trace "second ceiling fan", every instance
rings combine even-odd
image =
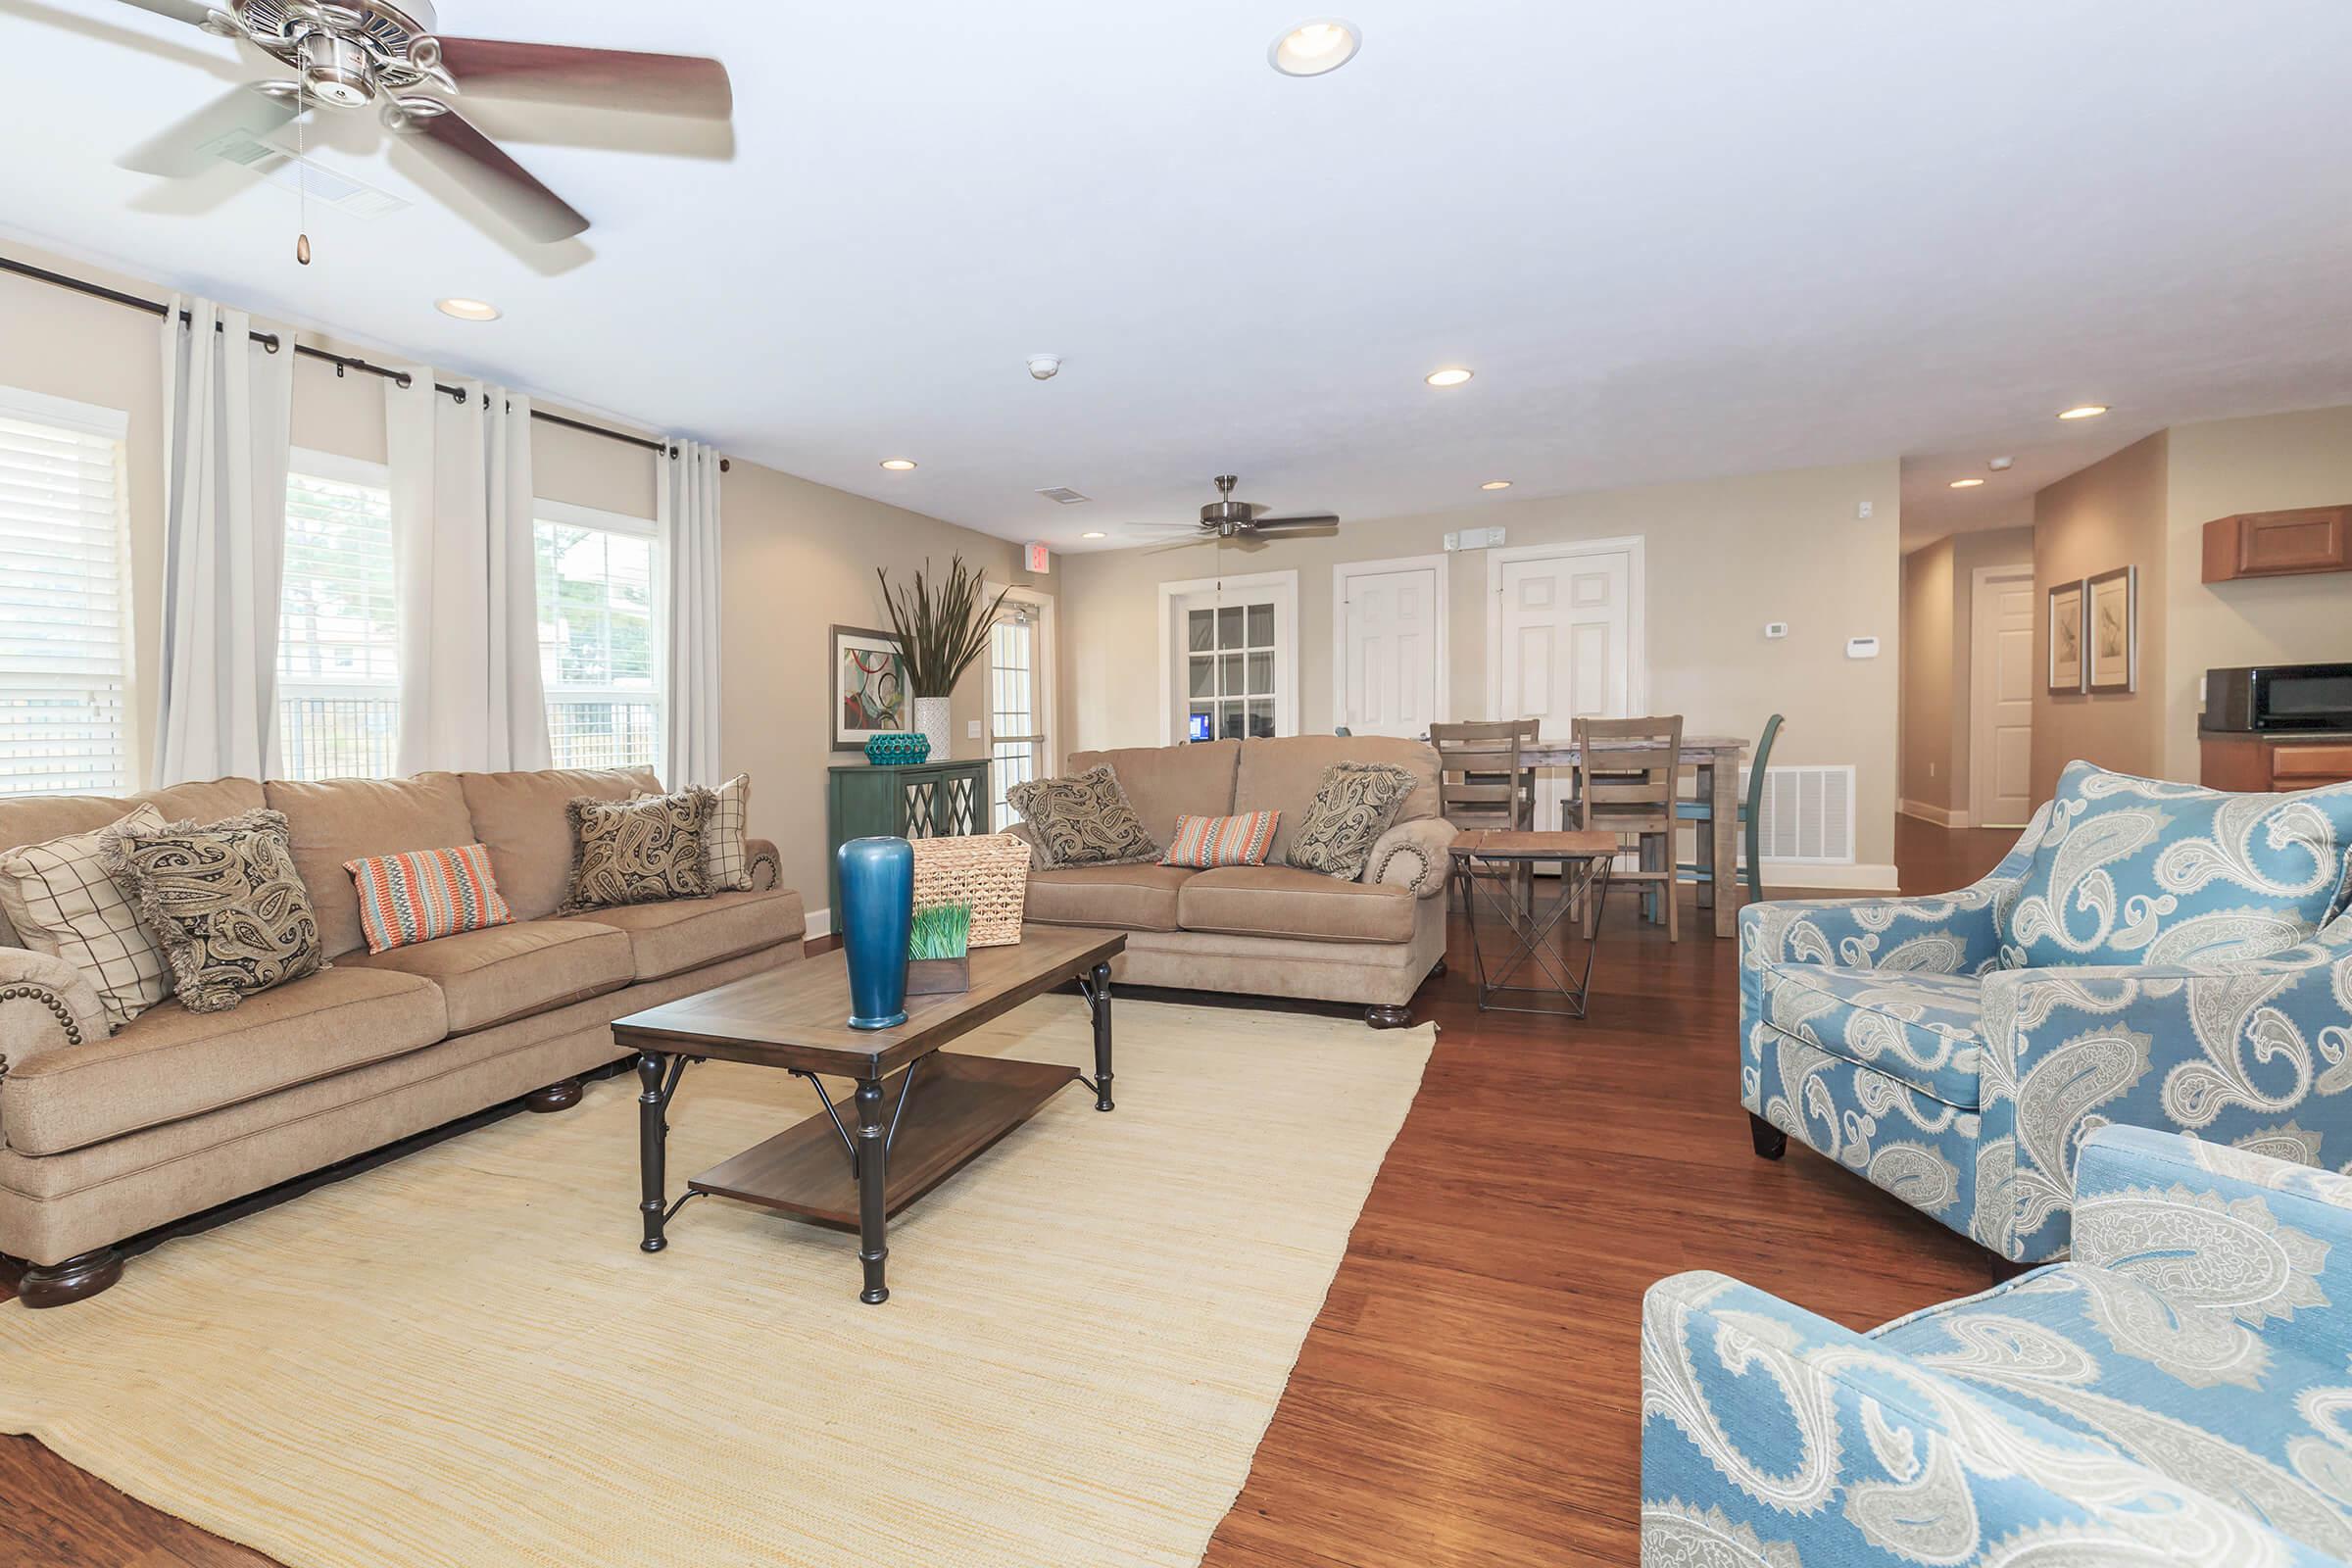
[[[1196,536],[1181,543],[1231,540],[1246,544],[1291,535],[1329,535],[1336,532],[1341,519],[1334,514],[1321,513],[1269,515],[1270,507],[1233,499],[1233,492],[1239,482],[1237,475],[1225,474],[1213,479],[1220,500],[1200,507],[1199,523],[1162,525],[1158,531],[1184,530]]]

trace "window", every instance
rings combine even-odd
[[[122,473],[124,414],[0,388],[0,794],[44,793],[116,794],[131,788],[132,766],[127,737],[125,532]]]
[[[1005,798],[1013,787],[1038,778],[1045,770],[1047,746],[1041,686],[1043,610],[1008,599],[989,634],[990,705],[989,721],[993,829],[1001,832],[1016,819]]]
[[[1171,741],[1271,737],[1297,733],[1296,572],[1161,584],[1165,728]]]
[[[554,765],[561,767],[658,766],[662,742],[661,643],[656,606],[658,541],[654,522],[543,500],[536,527],[536,570],[542,665]]]
[[[398,643],[393,537],[387,472],[379,466],[298,449],[292,456],[288,485],[277,665],[279,775],[300,780],[354,776],[386,777],[395,773],[399,708]]]

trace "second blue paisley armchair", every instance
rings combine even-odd
[[[2307,1165],[2345,1166],[2352,1150],[2352,785],[2295,795],[2233,795],[2116,774],[2078,761],[2006,858],[1976,885],[1939,897],[1752,904],[1741,911],[1741,1099],[1755,1120],[1758,1152],[1776,1156],[1791,1136],[2018,1264],[2065,1255],[2076,1149],[2089,1132],[2110,1122],[2180,1131]]]

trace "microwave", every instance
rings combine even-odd
[[[2352,731],[2352,662],[2331,662],[2209,669],[2205,679],[2205,706],[2199,729],[2212,733],[2258,733],[2327,731]]]

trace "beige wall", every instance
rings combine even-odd
[[[2189,780],[2198,777],[2197,722],[2205,669],[2264,662],[2352,661],[2352,574],[2308,575],[2209,585],[2201,581],[2202,527],[2207,520],[2234,514],[2352,502],[2352,405],[2179,426],[2170,431],[2166,599],[2169,654],[2156,694],[2162,705],[2162,760],[2166,776]]]
[[[2119,771],[2151,776],[2163,773],[2161,677],[2166,655],[2165,604],[2168,432],[2160,431],[2040,491],[2035,498],[2034,556],[2036,591],[2045,598],[2035,623],[2036,669],[2046,671],[2048,655],[2046,596],[2050,586],[2131,564],[2139,567],[2141,679],[2134,695],[2049,694],[2045,681],[2035,688],[2033,776],[2035,801],[2050,800],[2065,762],[2080,758]]]
[[[1788,715],[1776,762],[1853,763],[1857,769],[1857,860],[1866,866],[1890,865],[1895,802],[1899,567],[1898,465],[1889,462],[1481,505],[1418,516],[1347,520],[1335,537],[1277,540],[1257,549],[1130,550],[1063,559],[1063,742],[1070,749],[1160,743],[1156,614],[1159,582],[1297,568],[1299,574],[1300,729],[1321,732],[1333,726],[1332,570],[1337,564],[1442,552],[1445,532],[1467,526],[1505,526],[1508,546],[1629,535],[1645,537],[1649,709],[1684,714],[1689,729],[1754,736],[1772,710]],[[1486,716],[1487,554],[1473,550],[1449,556],[1448,717]],[[1843,645],[1853,636],[1878,636],[1883,651],[1876,661],[1847,661]],[[1787,640],[1766,641],[1761,627],[1775,618],[1791,623]],[[1856,520],[1861,501],[1874,503],[1873,519]]]
[[[1901,668],[1901,799],[1942,821],[1936,813],[1968,813],[1972,808],[1975,573],[1984,567],[2033,566],[2034,529],[2023,527],[1957,534],[1917,550],[1904,559]]]
[[[811,909],[824,903],[825,767],[837,758],[830,751],[829,626],[885,624],[874,567],[907,570],[961,553],[1000,582],[1030,583],[1012,544],[736,460],[723,485],[722,760],[726,769],[753,772],[751,828],[780,844],[786,882],[800,888]],[[144,758],[154,726],[163,521],[159,320],[150,315],[9,273],[0,273],[0,383],[127,412],[127,498],[136,641],[132,693],[134,757]],[[541,497],[646,516],[654,515],[659,457],[648,450],[541,422],[533,431],[534,476]],[[385,458],[382,385],[377,378],[303,358],[297,359],[292,440],[299,446],[377,463]],[[11,246],[14,258],[157,300],[170,292],[161,285]],[[982,716],[983,676],[975,672],[958,687],[955,711],[955,755],[980,756],[980,743],[965,738],[966,720]],[[303,341],[358,352],[306,332]],[[378,364],[398,357],[368,351]],[[1033,584],[1051,593],[1053,577]]]

